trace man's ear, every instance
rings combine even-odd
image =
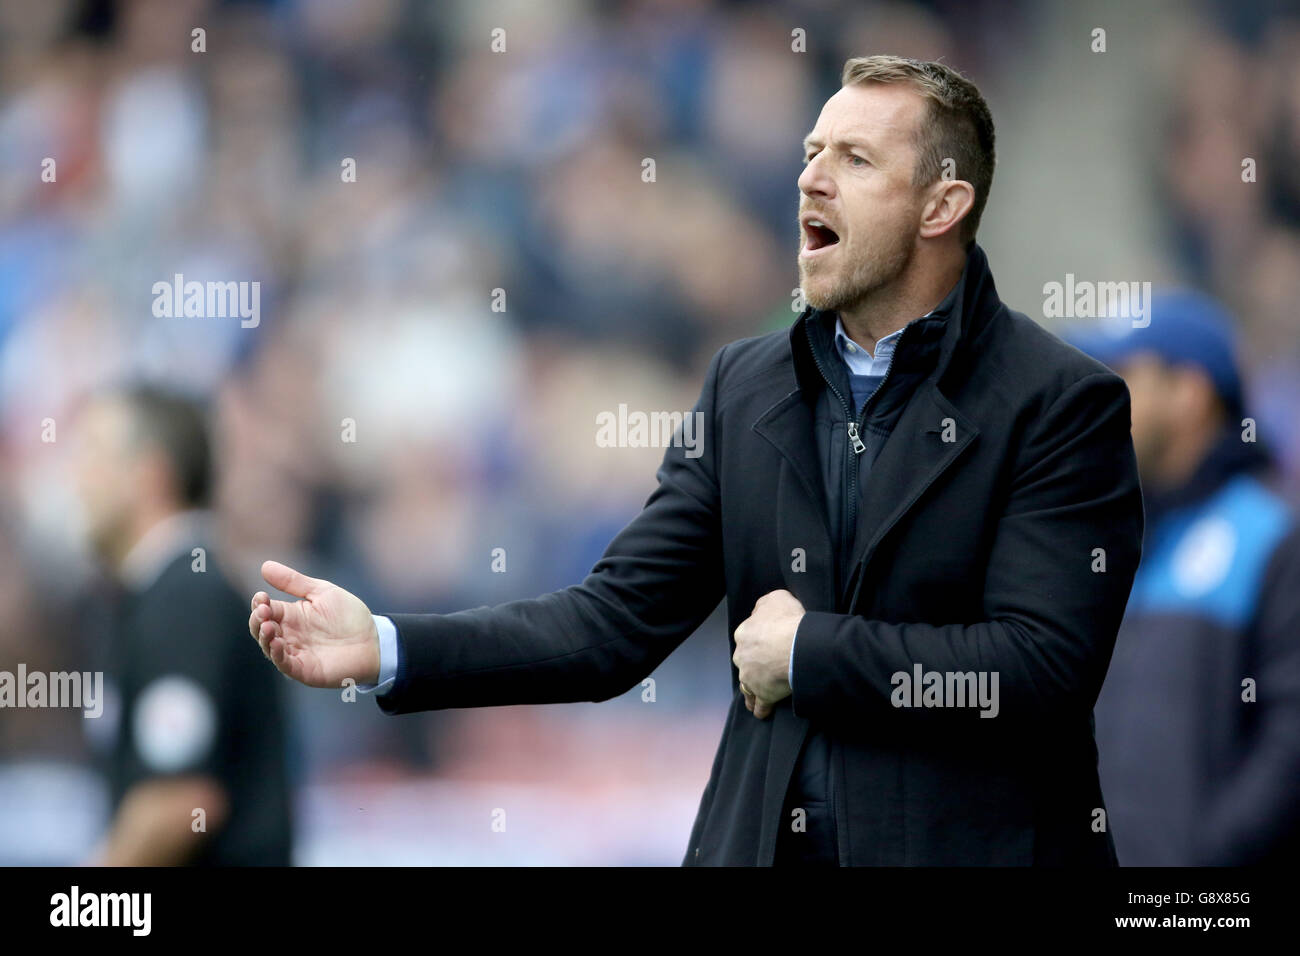
[[[968,181],[955,179],[942,179],[930,187],[928,197],[922,211],[919,235],[926,239],[939,237],[959,228],[959,224],[970,212],[974,204],[974,188]]]

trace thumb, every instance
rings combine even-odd
[[[261,572],[265,581],[273,587],[292,595],[302,598],[306,598],[321,584],[318,580],[307,576],[281,563],[268,560],[262,565]]]

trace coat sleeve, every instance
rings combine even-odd
[[[1254,626],[1250,632],[1251,672],[1240,676],[1255,678],[1258,699],[1250,703],[1238,701],[1239,707],[1256,709],[1248,742],[1231,772],[1210,783],[1210,800],[1201,825],[1193,829],[1197,838],[1195,865],[1247,865],[1261,862],[1300,833],[1300,703],[1300,528],[1295,529],[1278,546],[1265,576]]]
[[[657,474],[658,484],[638,516],[617,535],[583,582],[539,597],[445,614],[389,614],[397,629],[399,664],[394,686],[375,701],[388,714],[451,708],[606,700],[623,693],[645,678],[710,615],[725,593],[714,431],[716,390],[725,346],[712,357],[700,397],[691,412],[704,430],[686,447],[680,431],[666,450]]]
[[[798,625],[794,654],[793,708],[796,715],[834,726],[871,729],[893,720],[943,733],[957,726],[1040,727],[1044,720],[1087,723],[1106,672],[1140,557],[1144,517],[1130,426],[1130,403],[1127,387],[1118,375],[1101,370],[1068,386],[1027,431],[1013,468],[1010,489],[998,516],[985,571],[982,621],[943,624],[944,594],[934,594],[934,622],[890,622],[854,615],[809,611]],[[979,707],[901,707],[890,698],[904,684],[893,675],[912,674],[917,663],[927,672],[985,675],[990,688],[997,687],[997,719],[981,720]],[[971,509],[989,508],[990,502],[970,501]],[[1105,571],[1100,569],[1098,548],[1104,549]]]

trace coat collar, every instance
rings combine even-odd
[[[919,335],[908,334],[907,351],[916,351],[938,341],[937,355],[930,378],[937,382],[971,358],[971,346],[1001,306],[984,251],[978,244],[972,243],[960,278],[943,302],[926,316],[912,320],[908,326],[918,326]],[[835,313],[820,311],[809,305],[792,325],[789,333],[794,366],[796,386],[807,393],[815,393],[823,387],[823,378],[816,361],[835,357],[834,344]]]

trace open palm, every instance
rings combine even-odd
[[[262,590],[253,596],[249,624],[250,634],[257,639],[262,651],[282,673],[310,687],[340,687],[345,679],[351,678],[358,683],[375,683],[379,669],[378,635],[369,609],[358,597],[330,582],[306,576],[283,564],[268,560],[262,567],[262,576],[271,586],[302,599],[297,601],[273,600]]]

